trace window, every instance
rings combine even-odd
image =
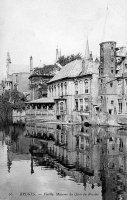
[[[55,97],[56,95],[56,85],[54,85]]]
[[[60,85],[58,83],[58,96],[60,96]]]
[[[66,82],[64,83],[65,89],[65,95],[67,95],[67,83]]]
[[[100,97],[100,102],[103,103],[103,96]]]
[[[122,84],[122,80],[120,78],[118,81],[118,85],[121,85]]]
[[[88,93],[88,80],[86,79],[84,83],[85,83],[85,93]]]
[[[37,104],[37,109],[41,109],[41,104]]]
[[[104,71],[104,69],[102,68],[100,68],[100,75],[103,75]]]
[[[78,110],[78,99],[75,99],[75,108],[77,112]]]
[[[110,87],[114,86],[113,85],[113,83],[110,83]]]
[[[125,64],[125,69],[127,69],[127,64]]]
[[[85,100],[85,110],[88,111],[89,111],[89,109],[88,102],[89,102],[88,98],[83,99]]]
[[[64,106],[62,101],[61,103],[60,101],[60,112],[63,112],[64,108],[62,107]]]
[[[88,93],[88,89],[85,89],[85,93]]]
[[[127,79],[125,79],[125,83],[127,87]]]
[[[114,103],[114,101],[112,99],[111,102],[112,106]]]
[[[122,112],[122,103],[121,99],[118,100],[119,111],[120,115]]]
[[[76,80],[75,85],[75,94],[78,94],[78,82]]]
[[[109,113],[111,116],[112,112],[112,109],[109,109]]]
[[[51,86],[51,91],[53,97],[53,86]]]
[[[61,83],[61,94],[63,97],[63,83]]]
[[[85,103],[88,103],[88,98],[85,98]]]
[[[113,68],[111,71],[112,75],[113,73]]]
[[[16,83],[18,83],[18,75],[16,73]]]
[[[83,99],[80,99],[80,110],[83,110]]]

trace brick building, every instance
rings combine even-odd
[[[108,42],[104,42],[100,44],[100,57],[99,78],[99,103],[101,104],[100,108],[100,112],[101,111],[108,114],[108,118],[107,119],[112,121],[113,123],[113,118],[115,119],[114,123],[117,122],[123,121],[122,119],[126,116],[127,112],[127,51],[125,47],[121,47],[121,48],[116,47],[116,42],[110,41]]]

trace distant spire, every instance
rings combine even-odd
[[[109,9],[108,4],[107,4],[105,16],[104,27],[103,28],[102,35],[101,42],[105,41],[106,39],[109,40],[106,38],[106,34],[107,30],[106,31],[107,27],[107,25],[106,27],[109,13]]]
[[[59,55],[59,51],[58,46],[57,44],[56,53],[56,63],[58,61]]]
[[[7,64],[8,64],[12,63],[11,62],[10,54],[11,53],[7,52],[7,60],[6,58]]]
[[[7,69],[6,74],[6,78],[8,78],[9,74],[9,66],[11,63],[10,53],[8,52],[7,52],[6,65],[6,71]]]
[[[87,38],[86,44],[85,55],[85,59],[89,59],[90,57],[89,49],[88,36]]]
[[[60,58],[62,54],[61,53],[61,48],[59,52],[59,56]]]
[[[30,74],[32,74],[33,70],[33,58],[34,57],[30,56]]]

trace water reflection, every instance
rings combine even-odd
[[[89,196],[89,199],[98,199],[108,200],[127,199],[127,176],[126,178],[127,170],[127,130],[110,127],[86,127],[82,125],[63,125],[38,123],[27,123],[26,127],[22,126],[13,126],[4,128],[0,133],[0,155],[1,159],[0,168],[0,173],[1,179],[13,185],[11,189],[7,189],[6,194],[2,193],[2,186],[0,183],[0,191],[4,198],[12,189],[15,193],[21,189],[24,191],[37,193],[43,191],[42,187],[45,184],[40,182],[40,177],[42,178],[41,181],[46,179],[48,182],[44,192],[48,191],[57,191],[58,187],[61,192],[64,191],[73,192],[97,194],[97,196]],[[6,157],[6,164],[8,171],[9,178],[5,169],[5,155]],[[16,177],[17,177],[22,187],[18,188]],[[31,147],[36,147],[34,151],[30,151]],[[21,184],[26,176],[26,183]],[[79,199],[88,199],[88,194],[87,197],[82,197]],[[71,199],[78,199],[80,198],[75,196]],[[37,196],[32,199],[40,199]],[[72,187],[67,186],[68,184]]]
[[[93,190],[95,186],[102,187],[102,195],[103,199],[110,199],[112,200],[121,198],[126,199],[127,197],[126,193],[127,191],[127,181],[126,177],[127,167],[127,130],[115,128],[116,127],[87,127],[80,125],[71,126],[63,125],[59,125],[51,124],[47,126],[47,124],[37,125],[33,126],[29,125],[27,127],[27,135],[44,140],[48,141],[48,157],[42,159],[40,163],[41,166],[46,165],[51,166],[55,168],[64,176],[69,176],[78,183],[83,183],[85,189],[87,184],[91,184],[90,185]],[[35,144],[37,139],[33,139]],[[58,169],[56,168],[58,163]],[[58,162],[61,164],[59,166]]]

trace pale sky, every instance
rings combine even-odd
[[[55,62],[55,51],[57,44],[60,49],[61,47],[62,54],[67,55],[80,52],[83,55],[85,51],[85,47],[87,35],[88,35],[89,47],[93,54],[99,56],[99,43],[106,40],[111,40],[116,41],[118,46],[127,46],[127,0],[0,0],[0,69],[3,73],[1,73],[0,78],[3,76],[6,67],[6,55],[9,50],[11,58],[13,64],[29,64],[29,57],[32,55],[34,59],[34,66],[37,66],[41,60],[43,64],[50,64]],[[104,26],[105,22],[106,14],[106,9],[108,3],[108,8],[106,26]]]

